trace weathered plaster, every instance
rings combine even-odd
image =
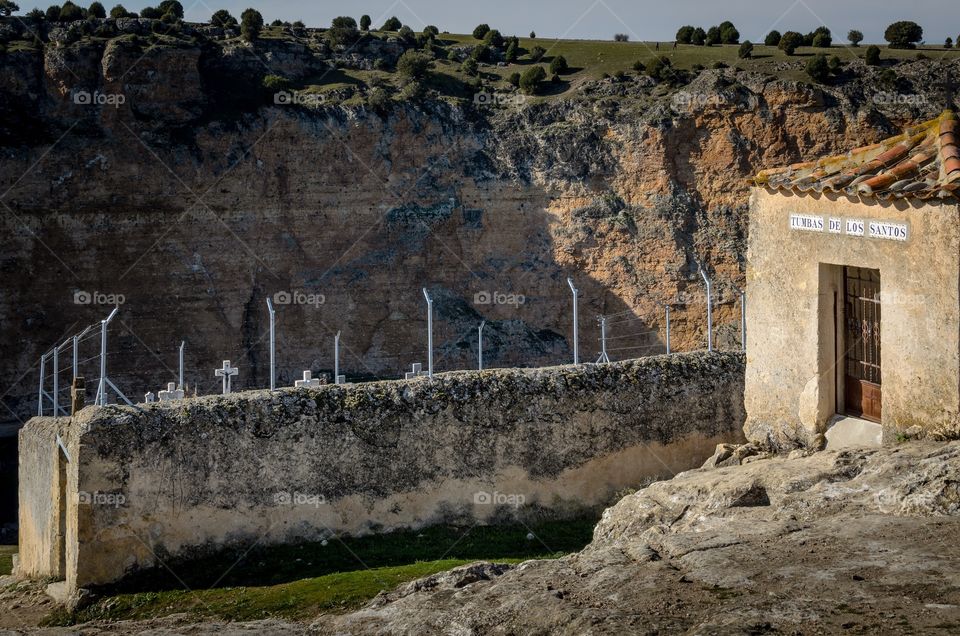
[[[843,302],[841,268],[845,265],[879,269],[881,282],[882,420],[885,442],[895,439],[898,433],[918,424],[928,431],[952,425],[960,409],[960,352],[958,290],[960,283],[960,226],[957,206],[937,203],[860,201],[843,196],[820,194],[802,195],[756,189],[751,199],[747,276],[748,308],[748,336],[745,402],[747,413],[746,434],[750,440],[782,448],[816,445],[842,399],[841,368],[836,365],[835,349],[834,291],[840,313]],[[911,236],[905,242],[790,229],[789,216],[794,213],[909,223]]]
[[[357,534],[450,521],[492,523],[515,516],[565,518],[605,506],[616,491],[700,465],[720,442],[741,441],[743,358],[737,354],[681,354],[608,365],[454,373],[410,381],[250,392],[188,400],[180,405],[88,408],[72,420],[62,419],[78,479],[67,491],[78,533],[67,541],[69,587],[108,583],[137,568],[150,567],[165,559],[244,542],[278,543],[320,539],[335,533]],[[32,419],[22,432],[23,475],[32,463],[49,461],[50,418]],[[20,551],[25,555],[39,555],[52,547],[53,538],[36,524],[24,524]],[[33,501],[49,496],[50,480],[42,475],[22,485],[23,515],[32,514]],[[474,503],[477,492],[523,496],[523,506]],[[42,576],[51,570],[36,556],[29,556],[19,573]],[[122,498],[122,503],[76,504],[79,493]]]

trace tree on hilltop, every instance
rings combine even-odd
[[[898,21],[888,26],[885,32],[884,37],[889,43],[890,48],[894,48],[911,49],[916,48],[916,43],[921,41],[923,37],[923,29],[917,23],[910,21]]]
[[[250,42],[256,41],[259,37],[264,25],[264,21],[262,15],[254,9],[248,7],[241,15],[241,36],[246,40]]]

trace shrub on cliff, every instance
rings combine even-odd
[[[519,88],[521,76],[519,72],[512,72],[508,78],[508,83],[515,87],[515,88]]]
[[[431,38],[435,38],[439,36],[440,31],[437,26],[431,25],[427,25],[423,30],[423,35]]]
[[[390,110],[391,102],[390,94],[384,88],[376,87],[368,93],[366,101],[367,107],[371,110],[380,114],[384,114]]]
[[[658,81],[669,81],[673,75],[674,71],[673,71],[670,59],[664,56],[660,56],[656,58],[648,65],[646,70],[648,75],[652,78]]]
[[[558,55],[552,59],[549,68],[551,74],[557,75],[567,73],[569,70],[569,66],[565,57]]]
[[[537,65],[526,70],[521,76],[519,82],[520,89],[527,94],[536,94],[541,81],[545,79],[547,75],[544,69],[541,66]]]
[[[923,29],[917,23],[910,21],[898,21],[888,26],[885,32],[884,37],[889,43],[890,48],[895,48],[912,49],[916,47],[916,43],[922,40],[923,36]]]
[[[516,61],[519,55],[519,45],[515,38],[508,43],[505,53],[505,61],[508,63],[512,63]]]
[[[423,53],[412,50],[406,50],[400,57],[397,63],[397,70],[400,75],[406,79],[419,80],[425,78],[433,66],[433,62],[431,57]]]
[[[806,66],[806,73],[815,81],[819,83],[826,83],[830,76],[830,68],[826,55],[822,54],[817,54],[809,60]]]
[[[870,45],[866,50],[865,56],[865,60],[866,64],[872,66],[876,66],[880,64],[880,56],[881,52],[879,47],[875,45]]]
[[[782,35],[779,31],[775,30],[771,30],[765,38],[764,43],[767,46],[779,46],[782,36]]]
[[[792,31],[787,31],[781,38],[778,48],[783,51],[786,55],[791,56],[795,53],[797,48],[801,46],[803,42],[803,35],[798,32]]]
[[[226,28],[233,27],[238,24],[237,20],[226,10],[221,9],[215,12],[211,18],[210,24],[217,27]]]
[[[825,27],[821,27],[814,35],[812,39],[811,46],[818,48],[830,48],[832,45],[832,35],[829,29]]]
[[[159,9],[163,15],[172,14],[178,19],[183,19],[184,15],[184,9],[182,4],[177,0],[164,0],[159,4]]]
[[[121,19],[133,17],[132,13],[127,10],[123,5],[118,4],[111,9],[110,14],[110,18],[115,19]]]
[[[340,16],[333,19],[330,28],[327,33],[330,43],[334,45],[348,46],[354,43],[359,37],[359,33],[356,22],[352,17],[346,16]]]
[[[471,57],[469,57],[461,64],[461,71],[465,74],[469,76],[473,77],[477,76],[479,69],[479,65],[477,61]]]
[[[264,25],[264,21],[262,15],[254,9],[248,7],[241,15],[241,36],[246,40],[251,42],[258,39]]]
[[[483,40],[484,38],[490,30],[489,25],[485,24],[480,24],[474,29],[472,34],[475,39],[479,40]]]
[[[369,31],[372,21],[370,16],[365,14],[361,18],[359,24],[361,31]]]
[[[380,30],[383,31],[398,31],[401,29],[402,25],[401,21],[395,16],[393,16],[385,21],[383,25]]]
[[[84,20],[83,10],[78,6],[69,0],[64,3],[60,9],[58,18],[60,22],[70,22]]]
[[[101,19],[106,18],[106,12],[105,8],[103,4],[99,2],[92,2],[88,8],[88,16]],[[0,7],[2,7],[2,2],[5,0],[0,0]]]
[[[487,32],[483,39],[484,44],[498,48],[503,46],[504,42],[504,38],[498,29],[492,29]]]
[[[540,46],[534,46],[529,53],[529,59],[534,62],[539,62],[543,57],[546,53],[546,49]]]

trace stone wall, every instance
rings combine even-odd
[[[739,354],[696,354],[655,357],[601,366],[452,373],[424,379],[204,397],[169,406],[87,408],[72,420],[59,420],[71,463],[67,468],[66,579],[70,587],[108,583],[131,571],[171,558],[257,540],[266,543],[318,540],[336,533],[358,534],[446,522],[489,523],[515,518],[563,518],[602,508],[617,491],[700,465],[720,442],[741,441],[743,360]],[[59,488],[48,471],[35,472],[35,467],[49,465],[56,450],[50,418],[35,418],[21,431],[21,503],[20,573],[38,576],[52,573],[43,555],[56,549],[55,536],[31,516],[43,515],[51,491]]]

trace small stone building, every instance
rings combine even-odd
[[[957,119],[951,110],[934,119],[907,129],[901,135],[837,156],[758,173],[751,199],[747,272],[747,358],[745,387],[746,437],[781,448],[816,446],[852,435],[857,442],[890,442],[907,432],[956,432],[960,398],[960,246],[960,156]]]

